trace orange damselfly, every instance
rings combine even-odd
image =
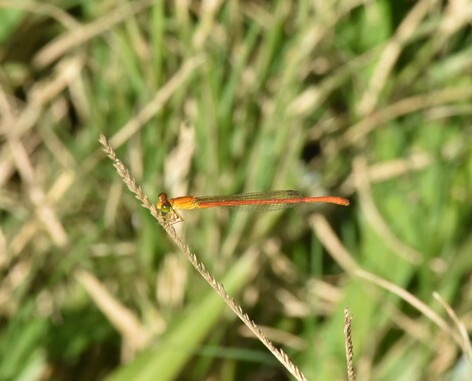
[[[184,221],[177,210],[186,210],[219,207],[225,207],[241,209],[268,210],[275,210],[303,203],[329,203],[347,206],[350,202],[346,198],[334,196],[306,197],[302,196],[298,191],[290,190],[277,190],[279,191],[259,192],[231,195],[207,196],[198,197],[194,196],[187,196],[172,198],[168,198],[167,193],[159,193],[158,200],[156,206],[161,213],[169,222],[174,223]]]

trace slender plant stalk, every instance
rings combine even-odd
[[[225,290],[223,285],[216,280],[206,269],[182,238],[178,236],[174,228],[164,220],[155,206],[144,193],[142,189],[136,182],[122,162],[118,159],[115,152],[103,134],[101,134],[98,141],[103,145],[103,150],[112,161],[115,168],[122,179],[129,189],[141,203],[143,207],[149,210],[152,215],[160,224],[172,240],[193,266],[211,287],[222,297],[225,302],[242,321],[296,379],[300,381],[306,381],[307,379],[297,366],[292,363],[288,356],[282,349],[278,348],[265,336],[261,330],[249,317]]]
[[[349,308],[344,309],[344,325],[345,345],[346,351],[347,369],[348,381],[356,381],[356,377],[353,360],[353,349],[352,336],[351,331],[352,317],[350,313]]]

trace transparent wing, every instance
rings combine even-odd
[[[256,192],[241,194],[222,196],[223,195],[213,196],[195,197],[195,202],[199,208],[224,207],[242,211],[246,210],[255,211],[272,211],[294,206],[295,204],[305,202],[305,198],[298,192],[293,190],[277,190],[279,191],[260,192]]]

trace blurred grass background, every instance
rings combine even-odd
[[[276,344],[282,347],[310,380],[346,380],[342,309],[351,308],[356,367],[361,380],[471,380],[471,365],[457,335],[458,327],[432,295],[436,291],[451,307],[468,333],[472,328],[472,202],[472,4],[469,0],[370,1],[348,0],[331,1],[149,1],[0,1],[0,229],[0,380],[285,380],[291,377],[216,296],[124,186],[97,142],[100,131],[107,135],[123,161],[153,201],[162,190],[174,196],[223,194],[280,189],[297,189],[308,195],[334,194],[351,198],[350,208],[329,205],[256,215],[217,210],[187,212],[178,228],[196,254]],[[442,328],[410,303],[358,274],[360,268],[409,292],[446,323]]]

